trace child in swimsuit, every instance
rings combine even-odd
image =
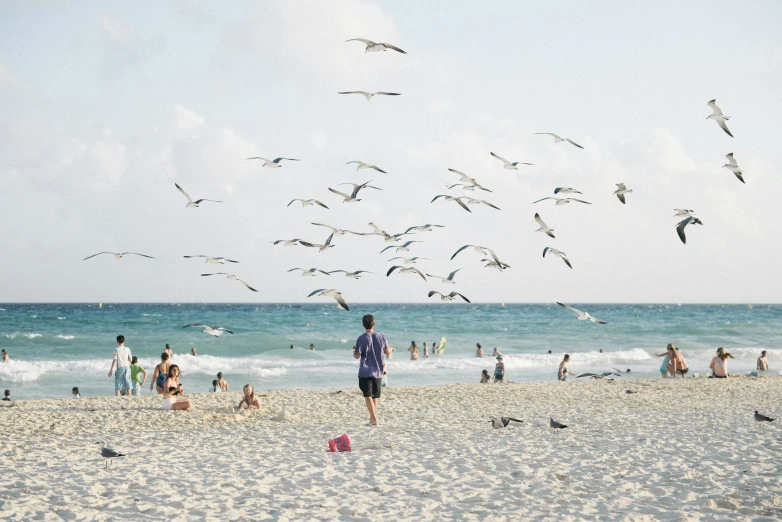
[[[255,394],[253,386],[249,384],[246,384],[243,389],[244,395],[237,408],[241,409],[242,405],[246,403],[247,410],[254,406],[260,409],[262,405],[260,400]]]

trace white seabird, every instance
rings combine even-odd
[[[700,219],[693,216],[690,216],[678,223],[676,227],[677,233],[682,242],[682,243],[686,244],[686,237],[684,231],[685,227],[690,224],[696,225],[697,224],[704,225]]]
[[[456,270],[449,273],[448,277],[443,277],[430,274],[427,273],[426,276],[440,279],[443,284],[456,284],[456,281],[454,281],[454,277],[457,272],[463,269],[463,267],[461,268]]]
[[[362,236],[367,234],[352,231],[335,227],[325,224],[317,223],[313,222],[310,224],[317,226],[326,227],[332,231],[332,235],[336,237],[343,236],[347,234],[352,234]]]
[[[477,245],[473,245],[469,244],[461,247],[453,254],[450,260],[453,260],[459,253],[468,248],[473,248],[477,252],[491,257],[497,268],[503,269],[506,268],[510,268],[510,266],[500,261],[495,253],[492,249]]]
[[[127,455],[118,452],[108,446],[106,442],[102,441],[103,442],[97,442],[97,444],[102,444],[101,452],[101,456],[106,459],[106,469],[108,466],[111,458],[115,458],[124,457]]]
[[[387,273],[387,277],[391,275],[391,273],[398,269],[400,274],[408,273],[411,274],[416,274],[420,276],[426,282],[426,278],[421,271],[414,267],[406,267],[395,265],[390,268]]]
[[[445,201],[453,201],[457,203],[465,210],[471,213],[471,211],[463,201],[464,197],[456,197],[448,195],[437,195],[432,199],[430,203],[432,203],[440,198],[444,198]]]
[[[429,232],[433,231],[432,227],[444,228],[444,226],[442,225],[430,224],[426,224],[422,226],[412,226],[407,229],[403,234],[408,234],[412,231],[421,232]]]
[[[284,247],[294,246],[300,243],[300,239],[296,238],[293,239],[287,240],[284,239],[278,240],[273,241],[272,244],[275,245],[282,243]]]
[[[292,268],[286,272],[292,272],[297,270],[301,271],[301,277],[313,277],[317,275],[317,272],[319,272],[326,275],[330,275],[330,273],[326,271],[320,269],[314,268],[305,269],[301,268]]]
[[[175,187],[187,198],[186,208],[198,208],[202,202],[206,201],[215,202],[222,202],[222,201],[207,199],[202,198],[194,201],[191,197],[182,187],[175,183]]]
[[[371,164],[356,160],[345,163],[348,164],[357,164],[357,170],[366,169],[373,169],[379,172],[384,173],[388,173],[377,166],[373,164]]]
[[[694,210],[684,209],[674,209],[676,213],[673,217],[689,217],[695,213],[695,211]]]
[[[349,310],[349,306],[343,297],[341,292],[333,289],[318,289],[309,294],[307,297],[318,296],[326,296],[333,297],[337,302],[339,306],[345,310]]]
[[[586,312],[577,309],[563,303],[557,302],[558,305],[574,312],[578,314],[577,319],[581,321],[588,320],[600,324],[608,324],[605,322],[600,320],[593,317]]]
[[[706,118],[711,119],[717,122],[717,123],[730,137],[734,137],[726,125],[726,121],[731,118],[727,116],[724,116],[721,110],[716,103],[716,98],[706,103],[714,112]]]
[[[318,249],[319,253],[330,248],[333,248],[337,245],[332,245],[331,241],[334,236],[334,234],[329,235],[324,244],[313,243],[301,240],[299,242],[300,245],[307,247],[314,248]]]
[[[575,198],[564,198],[550,197],[546,197],[533,202],[533,204],[546,200],[555,200],[555,206],[563,205],[568,204],[574,201],[586,204],[592,204],[586,201]]]
[[[625,198],[625,194],[629,193],[634,191],[631,189],[627,189],[624,183],[619,183],[615,185],[619,188],[612,193],[617,196],[620,201],[624,204],[626,203]]]
[[[482,204],[498,210],[502,210],[500,208],[493,204],[483,199],[478,199],[467,197],[464,198],[466,199],[468,204]]]
[[[334,270],[328,272],[329,275],[335,273],[344,273],[345,277],[358,280],[363,276],[360,275],[366,273],[369,274],[375,274],[369,271],[363,270],[359,270],[350,272],[345,270]]]
[[[465,302],[470,303],[471,301],[463,295],[457,292],[453,291],[448,294],[443,294],[440,292],[432,290],[428,293],[428,297],[431,297],[436,294],[440,296],[441,301],[453,301],[457,296],[463,299]]]
[[[499,160],[503,162],[503,168],[510,170],[518,170],[518,165],[525,165],[532,166],[535,164],[523,162],[514,162],[512,163],[506,159],[490,151],[491,156],[492,156]]]
[[[472,190],[472,188],[478,188],[485,191],[492,192],[492,191],[484,187],[475,179],[460,171],[456,170],[452,168],[448,168],[448,171],[458,175],[462,183],[467,186],[473,187],[467,190]],[[451,186],[456,186],[455,184]]]
[[[182,329],[192,327],[203,327],[203,333],[217,337],[219,337],[224,333],[234,334],[233,332],[223,327],[218,326],[214,327],[204,324],[198,323],[194,323],[182,327]]]
[[[565,194],[581,194],[583,193],[573,188],[565,187],[556,187],[554,191],[555,195],[560,193]]]
[[[298,199],[298,198],[290,201],[287,207],[288,207],[293,203],[297,201],[301,202],[302,207],[307,207],[317,205],[327,209],[330,208],[320,201],[316,199]]]
[[[360,190],[364,188],[370,188],[378,190],[383,190],[368,184],[373,180],[371,180],[362,184],[346,183],[342,183],[339,185],[351,185],[354,187],[352,193],[349,195],[343,192],[333,189],[329,187],[328,190],[343,197],[343,203],[351,203],[361,201],[357,196]]]
[[[541,218],[537,212],[534,217],[535,221],[541,226],[536,232],[540,232],[544,233],[550,237],[555,238],[553,233],[554,229],[548,227],[548,226]]]
[[[404,264],[409,265],[415,264],[418,260],[432,260],[429,258],[421,257],[417,256],[409,258],[404,257],[400,256],[398,256],[388,260],[389,262],[402,259]]]
[[[415,240],[410,240],[401,245],[389,245],[379,252],[382,253],[389,249],[395,248],[396,253],[404,251],[410,251],[409,247],[412,243],[423,242]]]
[[[224,275],[226,275],[226,279],[231,280],[237,281],[241,283],[250,290],[257,293],[257,290],[250,286],[246,281],[235,275],[222,272],[218,272],[220,273],[215,273],[201,274],[201,276]]]
[[[366,45],[365,53],[370,52],[380,52],[389,50],[393,50],[403,54],[407,54],[406,52],[399,48],[391,44],[382,42],[375,42],[371,40],[360,38],[355,38],[344,41],[344,43],[355,41],[360,41]]]
[[[205,264],[216,264],[235,263],[239,263],[239,261],[232,260],[222,257],[215,257],[204,255],[190,255],[188,256],[182,256],[185,258],[206,258]]]
[[[121,260],[124,256],[129,255],[134,255],[152,259],[154,259],[154,257],[147,255],[139,253],[133,252],[124,252],[120,253],[116,252],[109,252],[105,251],[98,253],[94,254],[83,259],[86,260],[99,255],[105,254],[109,254],[114,256],[116,260]]]
[[[581,149],[585,148],[581,146],[570,139],[568,138],[563,138],[558,135],[554,133],[551,133],[545,132],[543,133],[535,133],[533,134],[540,135],[548,135],[553,137],[555,141],[555,144],[565,141]]]
[[[559,257],[563,260],[568,267],[573,268],[567,257],[565,253],[553,248],[545,247],[543,253],[544,259],[548,253],[550,253]]]
[[[275,160],[270,160],[266,158],[260,157],[251,157],[245,159],[250,160],[263,160],[264,162],[261,167],[272,168],[278,168],[282,167],[281,161],[285,160],[290,161],[300,161],[299,159],[280,157],[273,159]]]
[[[384,242],[391,243],[400,241],[402,236],[403,236],[407,233],[400,233],[392,235],[383,230],[375,224],[372,221],[367,224],[373,229],[372,233],[361,234],[364,235],[378,235],[384,238]]]
[[[728,158],[729,163],[724,165],[723,168],[726,168],[733,172],[736,177],[743,183],[745,183],[743,176],[743,171],[739,167],[735,159],[734,158],[733,153],[730,153],[726,155],[727,160]]]
[[[364,96],[368,102],[371,102],[371,98],[378,95],[398,96],[402,94],[398,93],[388,92],[379,91],[375,92],[359,91],[347,91],[343,92],[338,92],[338,94],[359,94]]]

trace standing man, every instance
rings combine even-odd
[[[568,375],[575,376],[575,374],[569,371],[568,366],[570,359],[569,354],[565,354],[562,362],[560,363],[558,371],[558,381],[566,381]]]
[[[131,384],[130,365],[132,359],[130,349],[124,345],[125,341],[124,336],[120,335],[116,338],[116,347],[113,353],[113,360],[108,376],[111,377],[114,373],[115,381],[115,396],[120,396],[122,391],[128,397],[131,393]]]
[[[764,372],[768,370],[767,352],[764,350],[761,354],[757,361],[757,368],[758,372]]]
[[[389,346],[386,338],[383,334],[374,332],[375,322],[373,315],[368,314],[363,317],[362,322],[366,332],[359,336],[354,347],[354,359],[360,359],[358,378],[359,378],[359,387],[362,391],[370,418],[369,425],[378,426],[377,410],[381,392],[381,382],[385,368],[384,356],[390,356],[392,350]]]

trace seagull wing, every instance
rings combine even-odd
[[[607,324],[606,322],[598,319],[594,317],[590,316],[589,320],[595,323],[600,324]]]
[[[741,172],[734,172],[734,174],[742,183],[746,183],[745,182],[743,178],[743,173]]]
[[[329,207],[325,205],[325,204],[318,200],[313,200],[315,204],[316,204],[324,208],[329,209]]]
[[[558,305],[574,312],[580,315],[584,313],[582,311],[563,303],[557,302]]]
[[[390,276],[393,271],[397,269],[401,268],[401,266],[393,266],[388,270],[387,275],[387,277]]]
[[[542,133],[533,133],[536,135],[548,135],[553,137],[556,139],[561,139],[561,137],[554,133],[544,132]]]
[[[534,204],[538,202],[539,202],[550,199],[557,199],[559,198],[546,197],[541,199],[540,199],[532,203]]]
[[[391,49],[403,54],[407,54],[405,51],[391,44],[387,43],[382,43],[383,46],[387,48]]]
[[[461,268],[456,270],[449,273],[447,280],[448,280],[452,281],[456,273],[462,269],[463,269],[463,267]]]
[[[478,202],[486,205],[498,210],[502,210],[500,208],[493,204],[485,200],[478,200]]]
[[[443,296],[443,294],[437,291],[431,290],[433,291],[429,291],[428,296],[429,297],[431,297],[436,294],[442,296]]]
[[[400,95],[402,94],[398,93],[378,91],[378,92],[375,93],[375,95],[385,95],[396,96]]]
[[[328,190],[341,196],[346,199],[353,199],[353,197],[343,192],[338,191],[329,187]]]
[[[425,281],[426,281],[426,277],[425,276],[420,270],[413,268],[411,269],[416,273]]]
[[[325,289],[318,289],[316,290],[315,290],[306,297],[309,297],[314,296],[314,295],[322,293],[326,291]]]
[[[564,253],[560,253],[560,256],[568,267],[573,268],[567,257]]]
[[[101,253],[94,254],[83,259],[84,260],[86,260],[99,255],[106,254],[110,254],[115,255],[115,253],[111,252],[99,252]]]
[[[677,224],[676,230],[678,235],[682,242],[682,243],[686,244],[686,236],[684,230],[687,225],[692,221],[692,217],[688,217]]]
[[[452,255],[453,256],[449,259],[452,260],[462,251],[470,247],[474,247],[477,245],[465,245],[461,247]]]
[[[463,295],[457,292],[451,292],[450,296],[458,296],[468,303],[471,303],[471,301]]]
[[[568,138],[567,138],[564,140],[575,146],[581,149],[583,149],[585,148],[575,142]]]
[[[257,159],[265,161],[263,162],[271,163],[272,161],[266,158],[260,157],[251,157],[249,158],[245,158],[248,160],[252,160]]]
[[[347,303],[341,294],[342,293],[337,293],[336,295],[332,295],[337,302],[339,306],[348,311],[349,311],[349,307]]]
[[[223,202],[219,200],[204,199],[206,198],[202,199],[199,199],[195,201],[195,204],[199,204],[204,201],[215,202]]]
[[[473,179],[464,173],[454,169],[450,168],[448,168],[449,171],[454,173],[460,176],[461,180],[466,181],[470,182]]]
[[[154,259],[154,257],[147,255],[139,253],[133,252],[126,252],[122,254],[125,255],[135,255],[152,259]]]
[[[381,169],[375,165],[371,165],[368,167],[382,173],[387,173],[387,172]]]
[[[338,94],[360,94],[365,96],[369,94],[371,94],[365,91],[348,91],[344,92],[338,92]]]
[[[244,280],[240,278],[239,277],[239,282],[240,282],[246,287],[250,290],[254,292],[256,292],[258,291],[251,286]]]
[[[726,157],[728,160],[730,165],[734,167],[738,167],[738,165],[734,157],[733,153],[730,153],[726,155]]]
[[[620,193],[621,194],[616,194],[618,198],[621,202],[621,203],[625,204],[626,203],[625,199],[625,195]]]
[[[454,202],[455,200],[462,208],[471,213],[471,211],[467,206],[461,199],[462,198],[454,198]]]
[[[504,264],[498,258],[493,250],[489,248],[485,249],[497,264],[502,268]]]
[[[196,323],[192,324],[189,324],[182,327],[182,329],[190,327],[204,327],[209,326],[201,323],[200,323]]]
[[[728,128],[725,120],[717,120],[718,125],[731,137],[734,137]]]
[[[717,105],[716,103],[716,99],[710,100],[712,101],[707,102],[707,105],[712,108],[713,112],[713,114],[718,115],[723,115],[722,111],[721,110]]]
[[[192,203],[193,203],[193,201],[191,197],[182,187],[175,183],[175,187],[186,197],[189,204]]]
[[[213,273],[201,274],[201,276],[205,276],[220,275],[231,275],[229,274],[224,272],[220,272],[218,273]]]
[[[382,253],[389,249],[396,248],[398,248],[394,245],[391,245],[384,248],[384,249],[379,252]]]
[[[616,186],[617,186],[619,190],[626,190],[626,185],[623,183],[617,183]]]
[[[201,255],[193,255],[191,256],[182,256],[185,258],[204,258],[209,256]]]
[[[541,227],[548,228],[548,226],[546,224],[539,215],[539,213],[536,213],[534,217],[535,220]]]
[[[345,41],[344,43],[350,42],[353,41],[358,41],[362,42],[367,45],[376,45],[376,42],[367,39],[359,38],[353,38],[355,39],[350,39]]]
[[[549,248],[551,247],[545,247],[543,253],[542,257],[545,258],[548,251],[553,249]]]
[[[331,229],[333,234],[335,232],[339,230],[335,227],[329,225],[317,223],[314,223],[313,221],[312,225],[325,227]]]
[[[490,152],[490,155],[501,161],[507,166],[511,166],[511,163],[506,159],[492,152]]]
[[[586,204],[590,204],[591,206],[591,203],[586,201],[574,198],[568,198],[571,199],[573,201],[575,201],[580,202]]]
[[[299,159],[280,157],[278,157],[273,160],[273,163],[278,163],[283,160],[296,161],[300,161]]]
[[[292,200],[291,200],[287,206],[288,207],[294,202],[299,201],[304,202],[304,200],[302,199],[294,199]]]

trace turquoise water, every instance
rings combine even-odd
[[[507,378],[512,381],[553,381],[564,352],[572,354],[571,370],[581,373],[630,368],[632,377],[659,377],[660,354],[670,341],[679,346],[693,373],[704,374],[717,346],[725,346],[737,358],[729,362],[732,374],[752,371],[761,350],[768,350],[773,374],[782,367],[782,305],[689,305],[573,304],[608,323],[603,325],[577,321],[574,314],[556,305],[520,304],[352,304],[349,312],[338,309],[334,304],[106,304],[100,309],[97,304],[0,304],[0,346],[10,353],[12,361],[0,365],[0,387],[12,389],[14,398],[68,397],[73,386],[79,386],[84,396],[113,394],[113,379],[107,376],[116,334],[126,335],[128,345],[144,367],[152,371],[166,342],[172,345],[187,391],[206,391],[217,372],[222,371],[234,390],[249,382],[261,389],[338,387],[356,386],[357,363],[350,352],[355,338],[362,333],[361,318],[364,313],[374,313],[380,330],[398,351],[389,365],[390,385],[414,385],[479,382],[481,369],[493,370],[493,358],[475,359],[475,342],[480,342],[488,355],[496,345],[505,356]],[[413,339],[420,346],[448,338],[444,355],[411,361],[406,350]],[[215,339],[195,328],[181,329],[191,322],[225,327],[235,332]],[[198,357],[189,356],[190,347],[197,347]],[[317,347],[314,352],[307,349],[311,342]]]

